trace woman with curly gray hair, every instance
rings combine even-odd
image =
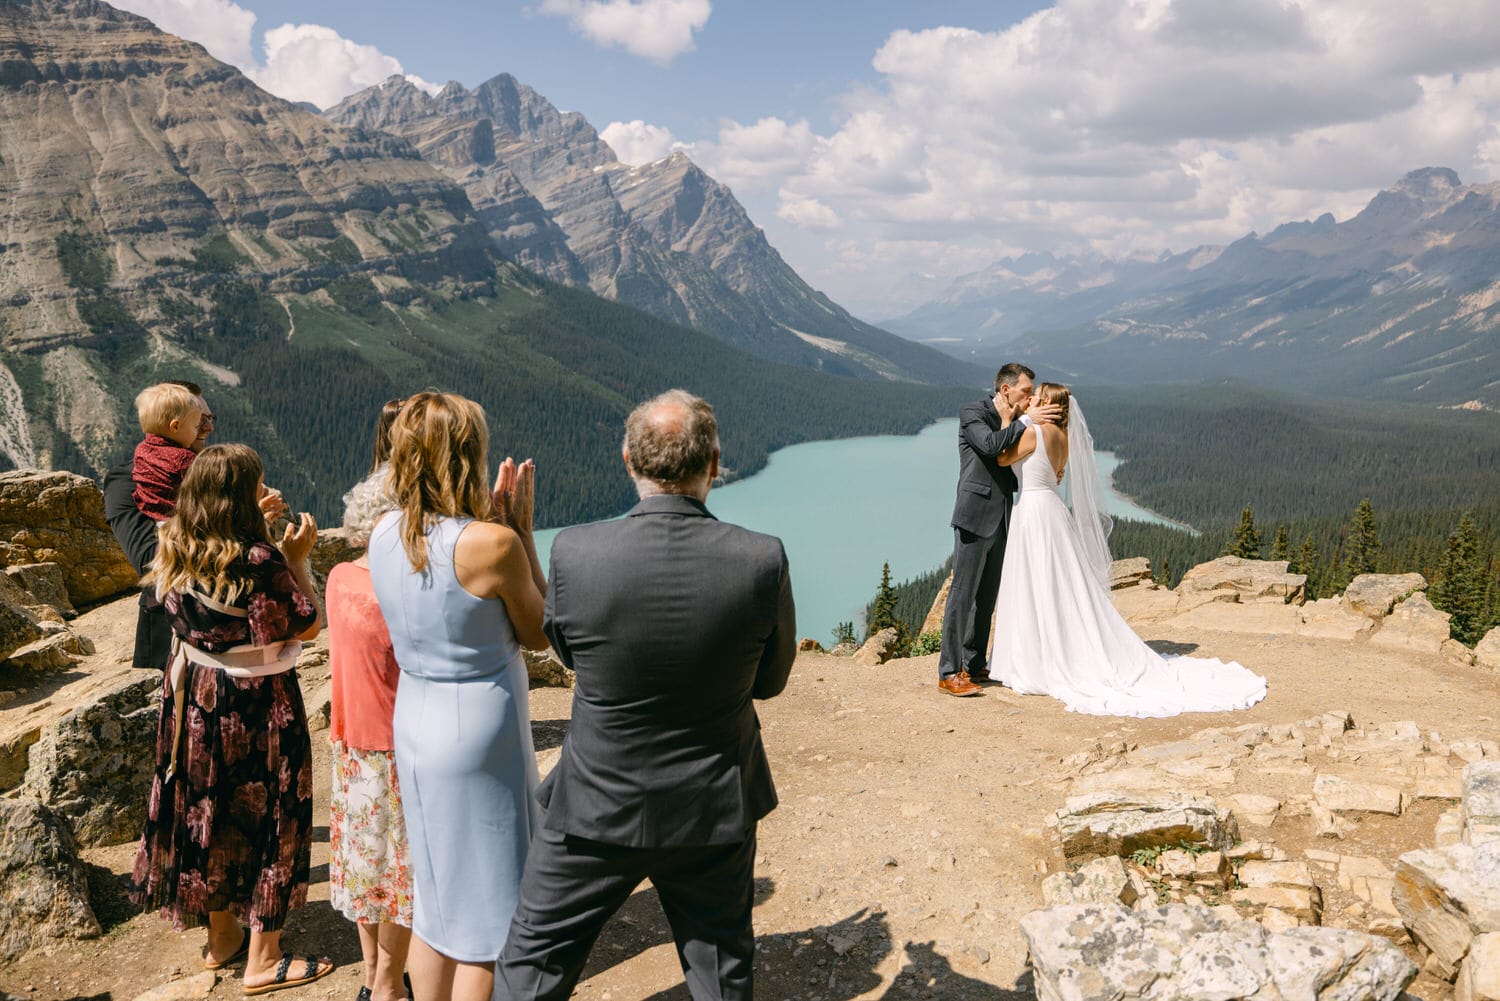
[[[389,635],[374,592],[367,559],[363,557],[333,566],[326,583],[331,687],[332,794],[330,800],[330,902],[358,926],[364,962],[364,981],[358,1001],[398,1001],[409,993],[403,982],[412,924],[412,897],[406,833],[393,754],[392,719],[399,672]],[[345,495],[344,527],[352,543],[364,547],[378,518],[397,506],[387,488],[391,428],[404,400],[386,402],[377,423],[375,451],[369,475]]]

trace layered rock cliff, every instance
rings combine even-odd
[[[463,186],[500,249],[522,265],[555,280],[588,287],[596,293],[715,334],[767,358],[853,374],[947,382],[972,380],[966,367],[860,321],[810,287],[781,258],[730,191],[681,153],[636,168],[622,164],[582,114],[560,111],[531,88],[504,73],[471,90],[451,82],[434,98],[398,75],[352,96],[327,113],[338,124],[383,130],[410,140],[427,160]]]

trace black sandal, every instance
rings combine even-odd
[[[270,982],[256,986],[244,985],[241,992],[246,996],[255,996],[311,983],[330,973],[336,968],[336,964],[324,957],[309,956],[304,958],[305,969],[301,977],[294,979],[288,979],[289,970],[295,958],[294,954],[287,952],[282,955],[275,974]],[[325,969],[322,965],[323,961],[329,963]]]

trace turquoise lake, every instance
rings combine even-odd
[[[762,472],[710,492],[707,505],[717,518],[782,538],[788,554],[798,612],[798,633],[829,645],[837,622],[859,621],[865,604],[873,595],[886,561],[896,582],[936,568],[950,555],[954,539],[949,524],[957,476],[957,419],[936,422],[916,435],[866,437],[804,443],[775,452]],[[1095,455],[1109,498],[1110,514],[1161,523],[1167,520],[1112,493],[1111,475],[1118,462],[1112,454],[1100,452]],[[538,549],[544,568],[557,529],[537,532]]]

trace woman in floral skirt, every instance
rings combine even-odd
[[[147,581],[166,612],[174,633],[173,653],[164,680],[155,769],[142,840],[135,863],[132,897],[144,909],[157,910],[177,928],[208,927],[205,967],[217,969],[245,959],[244,994],[261,994],[318,980],[334,968],[332,961],[281,952],[279,935],[290,911],[306,902],[313,818],[311,744],[295,666],[301,642],[318,634],[318,610],[307,563],[317,532],[309,514],[285,530],[280,549],[273,545],[258,502],[263,490],[261,461],[254,451],[245,445],[215,445],[200,453],[182,479],[176,511],[162,526],[158,551]]]
[[[408,996],[403,980],[411,934],[412,900],[405,828],[393,753],[392,720],[399,670],[371,580],[366,557],[333,566],[327,584],[331,686],[332,793],[330,800],[330,899],[332,906],[358,925],[364,964],[364,981],[358,1001],[397,1001]],[[387,402],[377,423],[374,461],[368,477],[345,495],[344,526],[353,544],[364,546],[379,516],[396,507],[386,487],[391,426],[402,401]]]

